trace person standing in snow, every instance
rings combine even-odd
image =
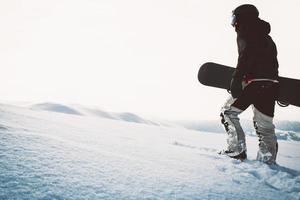
[[[238,58],[238,63],[232,78],[230,87],[231,95],[222,108],[221,113],[221,120],[228,135],[227,141],[228,147],[220,153],[233,158],[243,160],[247,158],[246,148],[245,135],[239,121],[238,115],[252,105],[254,115],[253,119],[254,125],[259,141],[259,149],[257,155],[257,159],[268,164],[275,164],[278,147],[277,139],[275,135],[275,127],[273,123],[275,99],[279,89],[277,51],[276,46],[272,39],[269,35],[270,31],[270,24],[264,21],[259,18],[259,12],[254,5],[247,4],[237,7],[232,13],[232,20],[231,25],[234,27],[237,34]]]

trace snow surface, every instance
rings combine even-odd
[[[255,160],[257,148],[257,142],[255,137],[247,137],[249,160],[242,162],[217,155],[217,151],[225,147],[225,134],[219,134],[189,130],[179,127],[170,127],[137,123],[98,117],[90,115],[75,115],[24,108],[0,104],[0,199],[129,199],[214,199],[218,200],[227,199],[300,199],[300,143],[293,141],[279,141],[278,166],[269,166]]]

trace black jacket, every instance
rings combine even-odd
[[[242,89],[242,80],[261,79],[271,79],[278,80],[278,70],[277,51],[276,46],[272,39],[269,35],[271,29],[270,24],[262,20],[258,19],[254,21],[249,22],[245,25],[238,25],[236,28],[237,36],[238,54],[239,54],[237,66],[232,78],[231,87],[232,96],[237,97],[241,93]]]

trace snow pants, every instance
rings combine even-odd
[[[278,84],[270,81],[256,81],[258,82],[253,82],[244,87],[242,93],[239,97],[235,99],[231,96],[226,102],[221,111],[221,120],[223,124],[228,135],[227,142],[228,146],[228,150],[232,151],[237,155],[246,150],[246,145],[245,134],[240,124],[238,115],[242,113],[245,110],[252,104],[253,114],[254,114],[253,119],[254,125],[257,135],[259,139],[259,149],[257,155],[257,159],[268,164],[273,164],[276,162],[276,158],[278,149],[278,145],[277,140],[275,133],[275,127],[273,123],[274,111],[275,103],[275,99],[278,93]]]

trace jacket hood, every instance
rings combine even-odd
[[[237,32],[239,36],[246,38],[259,38],[267,36],[270,32],[271,31],[271,27],[269,23],[265,21],[258,18],[257,20],[250,22],[242,24],[236,27],[236,32]]]
[[[269,23],[263,20],[259,20],[257,24],[257,30],[260,34],[267,35],[270,33],[271,29],[271,27]]]

